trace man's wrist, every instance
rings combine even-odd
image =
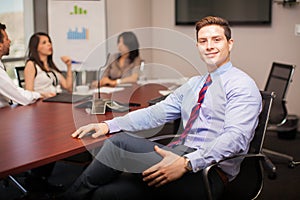
[[[190,159],[186,157],[184,157],[185,161],[184,166],[186,170],[190,172],[191,171],[193,170],[192,167]]]

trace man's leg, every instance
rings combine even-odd
[[[101,200],[99,199],[108,200],[135,200],[139,199],[146,200],[150,200],[155,199],[153,195],[151,194],[155,194],[153,192],[154,188],[152,187],[147,186],[147,185],[144,181],[143,183],[141,176],[137,176],[136,174],[126,173],[122,173],[122,175],[114,181],[107,184],[97,188],[93,193],[91,200]]]
[[[154,151],[154,145],[158,144],[149,141],[149,140],[135,136],[131,134],[123,133],[118,133],[105,141],[104,144],[92,162],[85,170],[77,179],[73,185],[68,189],[64,195],[66,199],[88,199],[96,188],[100,187],[112,182],[118,178],[122,171],[127,171],[131,173],[140,173],[154,164],[160,161],[161,157]]]
[[[150,187],[141,181],[141,177],[140,173],[161,160],[161,156],[154,152],[154,145],[159,145],[146,139],[137,137],[124,133],[119,133],[107,140],[93,161],[67,192],[65,199],[85,199],[89,199],[94,191],[97,189],[95,196],[101,198],[110,197],[107,199],[127,199],[131,193],[136,196],[143,195],[146,193],[144,197],[150,194],[158,197],[171,198],[183,198],[192,199],[196,197],[201,199],[205,199],[205,190],[202,178],[202,172],[185,174],[182,178],[158,188]],[[212,172],[211,178],[214,190],[214,194],[220,194],[224,188],[222,181],[219,177],[216,172]],[[133,184],[126,180],[120,182],[119,176],[123,171],[125,171],[139,175],[137,182],[139,184],[133,183]],[[180,155],[194,150],[187,147],[180,148],[174,149],[172,151]],[[126,185],[126,189],[124,192],[124,185]],[[142,189],[143,193],[139,193]],[[139,188],[135,187],[137,184]]]

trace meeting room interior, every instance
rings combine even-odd
[[[29,40],[32,35],[39,32],[47,33],[52,40],[53,60],[64,76],[68,76],[66,64],[62,61],[61,56],[69,56],[72,64],[73,90],[66,99],[57,99],[68,92],[62,87],[55,98],[45,98],[26,106],[14,104],[0,109],[0,186],[0,200],[31,199],[41,199],[45,197],[45,193],[38,191],[35,195],[27,191],[25,179],[31,169],[55,162],[55,167],[49,179],[52,183],[62,184],[66,187],[70,186],[86,167],[85,157],[81,162],[81,155],[99,148],[107,137],[93,138],[89,136],[82,139],[73,139],[70,134],[83,125],[105,121],[132,111],[146,108],[164,99],[171,93],[185,83],[192,77],[204,75],[207,71],[205,63],[201,60],[198,51],[195,30],[195,22],[208,15],[221,16],[228,20],[232,31],[233,47],[230,54],[232,64],[245,72],[254,80],[259,90],[266,90],[266,84],[273,84],[269,80],[274,64],[293,67],[286,81],[282,97],[275,92],[275,99],[271,108],[271,115],[277,101],[284,110],[284,119],[271,128],[267,127],[261,152],[267,156],[274,170],[270,173],[266,162],[261,162],[264,174],[263,185],[255,199],[291,200],[300,199],[300,168],[298,161],[300,157],[300,127],[298,120],[300,109],[298,102],[300,98],[300,53],[300,0],[250,0],[224,0],[220,1],[214,0],[195,1],[191,0],[15,0],[0,1],[0,23],[5,24],[7,33],[11,42],[9,55],[4,55],[1,59],[6,68],[6,72],[18,87],[25,87],[20,83],[22,74],[16,73],[19,66],[24,71],[27,57]],[[116,86],[100,86],[100,79],[110,58],[118,51],[119,35],[124,32],[133,32],[138,38],[140,63],[138,81],[121,83],[121,78],[116,79]],[[156,131],[156,135],[176,134],[180,122],[172,120]],[[99,82],[95,87],[91,87],[93,81]],[[276,155],[269,152],[270,148]]]

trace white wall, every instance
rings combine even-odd
[[[145,38],[137,34],[135,30],[142,27],[147,27],[151,26],[151,0],[106,0],[107,14],[107,34],[108,38],[112,38],[116,39],[116,36],[125,31],[129,30],[135,32],[137,35],[140,44],[146,43]],[[152,58],[151,52],[145,50],[141,52],[143,59],[147,60],[151,60]],[[111,51],[117,52],[117,47],[115,44],[114,47],[110,47]]]
[[[268,76],[271,65],[273,61],[295,64],[296,66],[292,84],[291,84],[287,94],[287,106],[290,114],[296,114],[300,117],[300,106],[298,102],[300,95],[300,36],[295,36],[294,32],[295,28],[295,24],[300,24],[300,5],[292,8],[290,7],[284,7],[281,5],[273,4],[273,19],[272,26],[269,28],[233,28],[236,44],[233,54],[233,61],[252,76],[256,81],[259,87],[263,89]]]
[[[234,42],[235,40],[234,48],[232,52],[232,62],[238,67],[245,71],[254,78],[259,88],[263,89],[270,69],[273,61],[291,63],[297,66],[295,72],[293,81],[289,89],[287,97],[287,104],[289,113],[300,116],[300,107],[297,101],[300,99],[300,94],[299,90],[300,86],[300,36],[294,36],[295,24],[300,24],[300,4],[293,7],[286,7],[273,3],[273,7],[272,22],[271,26],[232,26]],[[146,27],[159,27],[177,31],[189,37],[191,41],[195,40],[195,30],[194,26],[175,26],[175,0],[107,0],[108,36],[119,33],[127,29]],[[154,76],[169,72],[167,70],[161,71],[161,66],[166,66],[171,67],[185,76],[191,76],[199,73],[199,71],[195,70],[195,66],[191,66],[188,60],[185,60],[169,51],[165,51],[160,49],[152,49],[151,52],[145,52],[147,62],[158,63],[157,67],[152,68]],[[196,50],[191,42],[190,47],[190,54],[194,54]],[[159,39],[163,41],[168,39],[168,36],[162,35]],[[156,38],[152,38],[154,43]],[[178,43],[178,40],[173,43]]]
[[[234,42],[235,40],[234,48],[232,52],[232,62],[238,67],[245,71],[254,78],[259,88],[263,90],[270,69],[273,61],[296,64],[296,69],[294,75],[293,81],[289,89],[287,96],[287,105],[289,113],[300,116],[300,105],[297,103],[300,98],[300,36],[295,36],[294,32],[295,24],[300,24],[300,4],[292,7],[279,5],[273,2],[272,26],[233,26],[232,28]],[[195,37],[195,32],[194,27],[179,26],[175,26],[175,5],[174,0],[152,0],[152,26],[165,27],[176,30],[188,35],[193,38]],[[153,55],[153,59],[164,60],[160,55]],[[178,67],[176,62],[174,66]]]

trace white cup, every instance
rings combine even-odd
[[[79,93],[88,93],[89,89],[89,86],[87,85],[78,85],[80,86],[76,86],[76,91]]]

